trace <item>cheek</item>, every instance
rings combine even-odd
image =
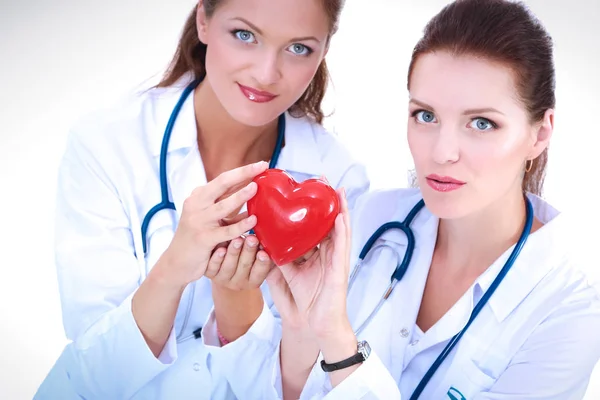
[[[429,137],[431,136],[419,131],[418,127],[414,127],[412,122],[409,121],[407,129],[407,138],[409,149],[413,158],[415,165],[417,166],[427,161],[427,157],[431,157],[432,151],[430,140]]]
[[[304,60],[296,60],[292,59],[285,62],[283,66],[285,69],[282,74],[290,90],[298,99],[311,83],[319,66],[319,61],[316,59]]]
[[[227,70],[235,69],[238,64],[240,64],[242,54],[235,46],[228,42],[227,38],[218,37],[210,41],[210,45],[207,47],[206,64],[207,71],[213,76],[223,75]]]
[[[486,140],[484,137],[479,140],[468,141],[463,148],[462,158],[473,172],[479,175],[512,176],[517,173],[521,165],[523,149],[523,143],[510,138],[498,136],[498,140]]]

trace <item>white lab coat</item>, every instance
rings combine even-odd
[[[563,215],[537,196],[529,195],[536,215],[545,225],[530,237],[510,272],[458,344],[430,381],[419,399],[538,399],[551,400],[582,399],[592,370],[600,356],[600,300],[598,287],[591,284],[579,265],[574,263],[568,242],[574,235]],[[426,372],[447,343],[466,323],[475,305],[492,282],[508,257],[512,247],[484,272],[450,310],[425,335],[415,324],[435,244],[438,220],[424,207],[411,225],[416,241],[413,259],[404,277],[372,321],[358,336],[358,340],[367,340],[372,348],[371,356],[333,391],[327,374],[321,370],[319,357],[302,392],[301,399],[408,399]],[[358,328],[376,306],[389,285],[392,272],[405,253],[407,238],[400,230],[389,230],[379,239],[365,260],[348,298],[348,313],[354,329]],[[359,253],[370,235],[385,222],[402,221],[421,197],[417,188],[373,192],[360,198],[354,210],[352,260],[356,261]],[[255,373],[264,385],[246,398],[281,398],[281,385],[278,343],[282,332],[273,328],[270,338],[266,331],[255,330],[255,335],[276,350],[255,366],[263,369]],[[256,326],[271,327],[272,316],[265,312],[256,322]],[[245,355],[245,361],[259,359],[259,355]],[[243,370],[254,368],[245,363]],[[240,343],[249,339],[242,336]]]
[[[213,304],[209,279],[203,278],[187,287],[181,300],[173,330],[161,355],[156,359],[147,346],[132,316],[131,299],[148,272],[170,243],[186,197],[197,187],[207,183],[198,149],[192,94],[185,101],[174,127],[168,150],[168,170],[170,193],[177,211],[164,210],[155,215],[148,228],[148,256],[143,259],[141,225],[145,214],[160,201],[159,158],[164,128],[189,76],[171,88],[150,90],[113,108],[86,117],[76,125],[70,134],[59,172],[56,231],[56,259],[64,325],[67,337],[72,340],[36,394],[36,399],[77,398],[74,391],[86,399],[194,399],[225,398],[233,394],[219,372],[219,352],[231,349],[213,347],[216,355],[212,356],[203,341],[192,338],[177,344],[176,337],[189,337],[195,329],[205,326]],[[286,114],[285,146],[281,153],[277,167],[286,170],[298,181],[325,175],[333,187],[346,187],[351,206],[370,187],[365,168],[350,155],[335,137],[305,118],[298,119]],[[187,324],[184,319],[191,295],[193,300]],[[208,337],[214,329],[205,329]]]

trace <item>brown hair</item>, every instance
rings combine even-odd
[[[196,79],[205,75],[205,60],[207,46],[199,40],[196,22],[197,4],[187,18],[174,56],[162,79],[156,87],[166,87],[173,84],[188,72],[193,72]],[[325,59],[319,66],[313,79],[308,87],[302,95],[292,106],[289,111],[297,115],[306,115],[315,119],[318,123],[322,123],[324,116],[322,109],[322,103],[327,87],[329,75]],[[339,17],[344,0],[323,0],[323,7],[329,18],[330,24],[330,38],[337,29]],[[207,18],[211,17],[224,0],[204,0],[203,5]]]
[[[408,74],[408,83],[410,87],[410,77],[418,57],[423,54],[438,51],[448,51],[455,55],[471,55],[485,58],[508,66],[513,70],[520,99],[528,112],[532,123],[541,122],[546,111],[555,107],[555,77],[552,39],[539,21],[523,3],[504,0],[457,0],[445,7],[426,25],[423,36],[414,48]],[[530,170],[525,175],[522,186],[525,191],[540,195],[542,190],[548,156],[547,149],[534,160]]]

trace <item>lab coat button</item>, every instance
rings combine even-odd
[[[403,328],[400,332],[400,333],[403,338],[407,338],[409,334],[409,331],[405,328]]]
[[[200,364],[198,363],[194,363],[193,367],[195,371],[199,371],[200,369]]]

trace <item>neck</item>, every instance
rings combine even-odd
[[[494,262],[500,255],[517,242],[525,225],[526,213],[524,196],[519,188],[513,191],[481,211],[460,219],[450,220],[444,219],[439,221],[438,235],[435,250],[435,256],[448,271],[452,271],[462,276],[478,276]],[[535,220],[532,231],[542,225]]]
[[[277,134],[277,120],[273,121],[265,126],[253,127],[242,124],[232,118],[219,101],[208,81],[204,80],[194,92],[194,105],[198,135],[198,145],[209,181],[223,172],[238,167],[263,160],[268,162],[276,144]]]

